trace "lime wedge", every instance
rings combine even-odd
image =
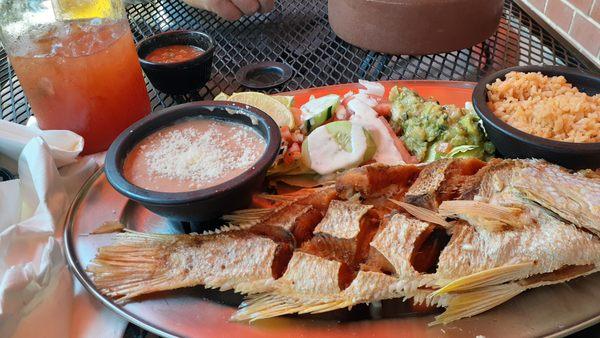
[[[275,95],[271,97],[277,100],[283,104],[288,108],[291,108],[294,102],[294,96]]]
[[[229,96],[223,92],[221,92],[212,100],[217,101],[225,101],[229,100]]]
[[[257,108],[263,111],[273,118],[273,119],[280,127],[287,126],[292,130],[294,126],[294,118],[292,113],[289,108],[278,100],[268,95],[257,92],[243,92],[239,93],[235,93],[230,96],[228,100],[231,101],[246,104]]]

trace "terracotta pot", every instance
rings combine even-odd
[[[375,51],[396,54],[420,55],[452,51],[470,47],[483,41],[494,33],[500,21],[504,0],[329,0],[328,4],[330,24],[337,35],[344,40],[356,46]]]

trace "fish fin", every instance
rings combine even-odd
[[[536,262],[528,262],[505,266],[503,266],[486,270],[462,277],[451,282],[431,294],[432,297],[438,296],[449,293],[462,292],[481,287],[497,285],[507,282],[523,278],[525,276],[529,275],[529,273],[522,273],[525,271],[530,271],[534,266]]]
[[[478,201],[462,200],[443,201],[438,208],[438,213],[442,216],[450,217],[455,216],[464,219],[468,221],[475,220],[474,225],[480,225],[486,228],[490,231],[496,231],[501,230],[507,227],[512,228],[522,228],[524,222],[521,218],[522,209],[514,207],[500,206]]]
[[[279,295],[271,294],[260,294],[262,295],[251,296],[241,304],[237,312],[232,315],[231,321],[252,321],[280,316],[288,314],[311,314],[331,311],[352,306],[355,303],[351,300],[334,299],[330,301],[297,299]]]
[[[220,234],[225,232],[243,230],[249,228],[249,227],[254,224],[244,223],[239,224],[233,223],[228,223],[219,228],[212,230],[206,230],[200,234],[205,235],[213,235]]]
[[[294,192],[285,194],[259,194],[258,197],[266,199],[275,201],[288,202],[293,202],[310,195],[316,192],[322,188],[305,188]]]
[[[454,294],[450,299],[446,311],[435,317],[435,321],[429,323],[429,326],[441,324],[446,324],[459,319],[476,315],[493,308],[507,301],[523,292],[526,288],[515,283],[508,283],[510,284],[495,285],[481,288],[470,292]]]
[[[232,225],[238,226],[242,228],[247,228],[257,223],[262,219],[274,211],[274,209],[269,209],[254,208],[250,209],[245,209],[236,211],[231,214],[225,215],[220,218],[228,222]]]
[[[447,229],[452,229],[453,225],[446,221],[444,217],[433,211],[428,209],[403,202],[392,199],[388,199],[393,203],[398,205],[406,210],[410,214],[420,220],[431,223],[440,225]]]
[[[125,225],[118,221],[107,221],[103,223],[97,228],[88,234],[91,234],[89,235],[101,234],[114,233],[123,232],[126,227]]]

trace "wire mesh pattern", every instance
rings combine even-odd
[[[234,22],[227,22],[210,13],[190,7],[177,0],[156,0],[149,3],[133,5],[127,9],[131,27],[137,41],[155,33],[178,29],[187,29],[204,31],[213,36],[218,45],[215,56],[212,79],[197,95],[174,97],[157,92],[150,84],[148,88],[154,111],[180,102],[199,98],[210,99],[222,91],[229,93],[243,90],[235,79],[235,72],[244,65],[264,61],[277,61],[289,64],[295,72],[291,80],[280,87],[269,91],[283,91],[342,83],[355,82],[359,79],[377,80],[410,79],[429,79],[474,81],[491,72],[514,65],[539,64],[566,65],[585,69],[587,67],[510,0],[505,1],[502,21],[496,33],[484,42],[470,48],[449,53],[419,56],[400,55],[396,56],[367,51],[350,45],[337,37],[328,24],[327,0],[280,0],[276,10],[268,14],[256,15]],[[5,51],[0,49],[0,95],[2,119],[24,123],[31,113],[19,83],[10,66]]]

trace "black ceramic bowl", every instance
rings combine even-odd
[[[251,200],[252,195],[262,184],[268,169],[274,161],[280,148],[281,138],[278,126],[268,115],[258,109],[231,102],[204,101],[184,104],[171,107],[143,118],[119,135],[108,150],[105,161],[105,173],[110,184],[123,195],[142,204],[149,210],[166,218],[183,221],[202,222],[215,219],[226,213],[247,207]],[[266,141],[265,151],[255,164],[244,173],[225,182],[209,188],[187,192],[169,193],[147,190],[130,183],[123,175],[123,165],[126,157],[136,144],[149,135],[186,117],[201,117],[214,118],[243,124],[254,128]]]
[[[162,92],[169,94],[184,94],[199,90],[207,83],[210,78],[215,47],[213,39],[208,35],[204,33],[196,31],[179,30],[177,31],[171,31],[151,36],[140,41],[137,46],[137,51],[141,66],[150,81],[154,87]],[[165,63],[152,62],[145,59],[154,49],[172,45],[189,45],[201,48],[205,53],[189,60],[179,62]]]
[[[523,72],[539,72],[548,76],[564,76],[566,80],[581,91],[591,95],[600,93],[600,76],[589,74],[573,68],[552,66],[521,66],[504,69],[489,76],[480,81],[475,88],[472,97],[474,108],[482,120],[490,139],[501,155],[511,158],[542,158],[554,163],[573,169],[600,168],[600,143],[580,143],[564,142],[538,137],[519,130],[502,121],[487,107],[487,91],[486,86],[499,78],[503,80],[506,74],[512,71]]]

